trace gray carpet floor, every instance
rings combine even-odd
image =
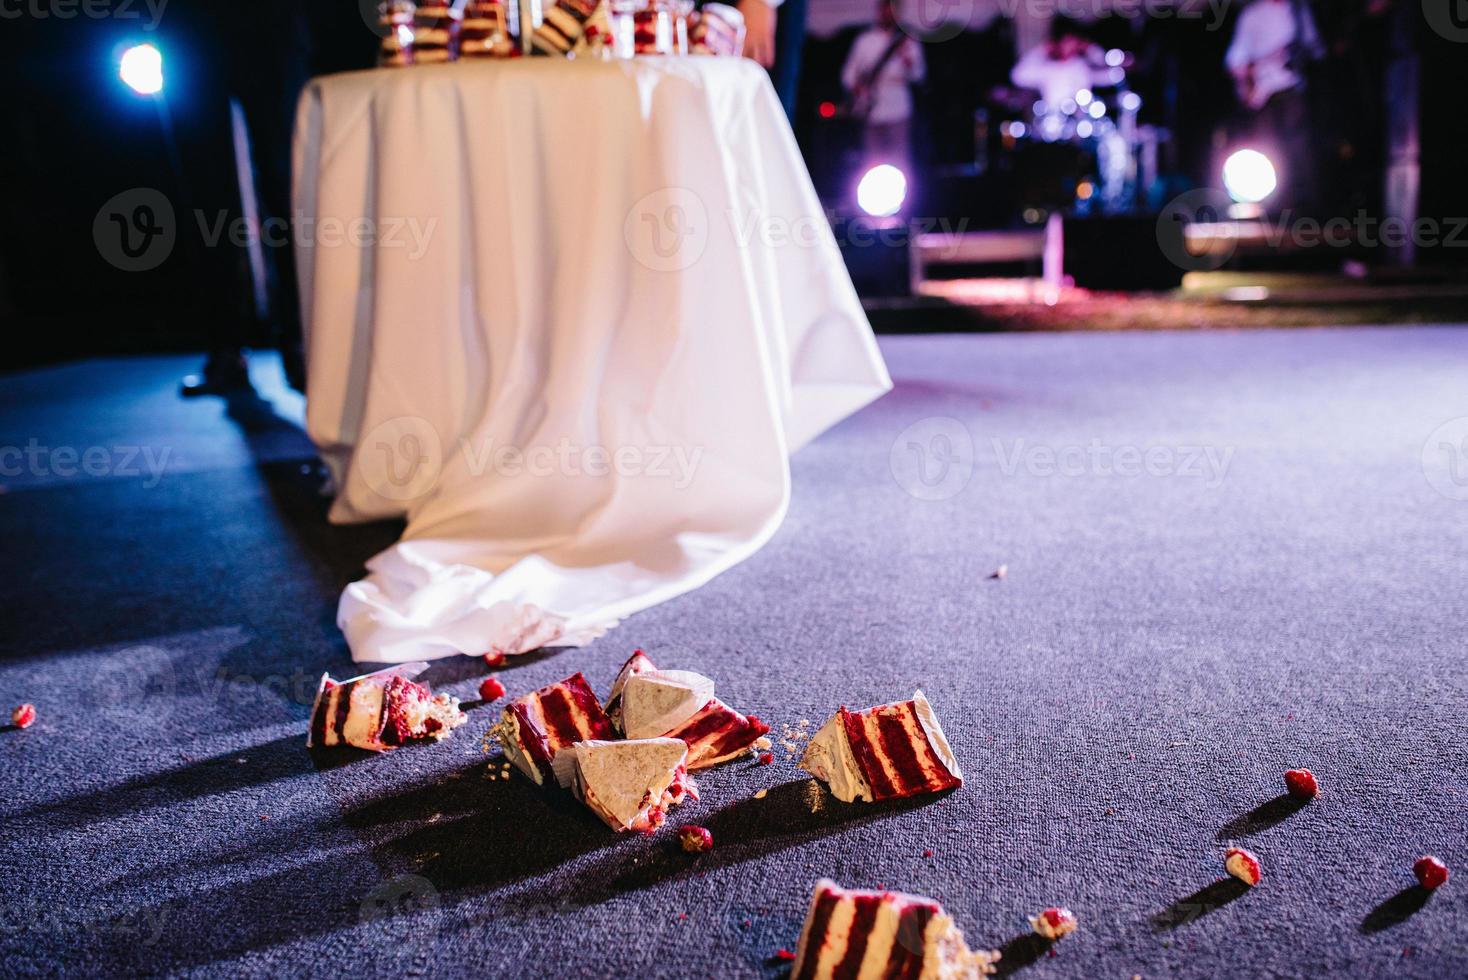
[[[255,361],[263,400],[179,402],[172,387],[192,358],[113,359],[46,368],[0,378],[0,445],[34,452],[1,456],[0,703],[35,702],[41,717],[29,730],[0,729],[0,954],[10,975],[171,973],[189,975],[780,976],[816,877],[938,897],[974,943],[1006,949],[1005,971],[1038,977],[1468,976],[1468,500],[1468,350],[1468,330],[1446,327],[1228,333],[935,336],[884,339],[897,391],[816,441],[794,458],[794,501],[784,527],[762,552],[701,590],[633,618],[588,648],[529,655],[500,672],[513,695],[582,669],[600,692],[632,648],[714,677],[728,702],[782,727],[925,690],[937,706],[968,780],[941,798],[847,807],[815,790],[778,743],[773,766],[731,765],[703,777],[704,799],[674,815],[712,828],[716,849],[694,860],[663,836],[619,840],[577,805],[487,773],[479,739],[496,711],[471,705],[469,724],[444,743],[370,758],[312,758],[303,741],[316,675],[351,671],[333,616],[337,593],[400,528],[327,526],[316,465],[273,361]],[[1081,930],[1049,951],[1026,939],[1026,915],[1052,903],[1076,910]],[[1260,854],[1266,878],[1250,893],[1220,882],[1222,849],[1233,840]],[[469,701],[484,667],[463,657],[434,666],[429,679]],[[1430,897],[1412,888],[1411,862],[1435,852],[1459,875]],[[1280,799],[1283,769],[1313,768],[1325,794],[1305,807]]]

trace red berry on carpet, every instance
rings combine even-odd
[[[680,843],[683,850],[688,853],[701,853],[711,850],[713,843],[711,832],[706,828],[694,825],[683,825],[678,831]]]
[[[1318,780],[1309,769],[1292,769],[1285,772],[1284,777],[1288,793],[1295,798],[1305,800],[1311,799],[1317,796],[1319,792]]]
[[[501,652],[491,652],[483,655],[483,659],[488,667],[493,668],[502,667],[507,661],[507,656]]]
[[[777,960],[788,962],[793,962],[795,958],[795,954],[786,948],[781,948],[776,951],[774,955]]]
[[[14,709],[11,716],[12,723],[17,727],[23,729],[28,727],[35,721],[36,715],[36,710],[33,704],[28,703],[24,703]]]
[[[1413,872],[1422,887],[1431,890],[1438,888],[1449,879],[1449,870],[1445,864],[1435,857],[1430,855],[1424,855],[1413,864]]]
[[[1262,868],[1257,856],[1247,849],[1235,847],[1227,850],[1225,857],[1225,867],[1228,873],[1251,887],[1258,884],[1262,877]]]
[[[773,754],[770,752],[765,752],[760,754],[757,761],[761,765],[767,765],[773,763]]]
[[[491,702],[505,696],[506,690],[504,686],[495,675],[483,679],[479,688],[479,694],[482,701]]]

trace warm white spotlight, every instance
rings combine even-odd
[[[899,168],[889,164],[880,164],[867,171],[860,180],[857,189],[857,201],[862,210],[873,217],[886,217],[896,214],[904,204],[908,184],[906,176]]]
[[[119,70],[120,79],[134,91],[141,95],[154,95],[161,91],[164,85],[162,56],[158,49],[151,44],[140,44],[129,48],[122,54]]]
[[[1261,202],[1276,190],[1278,182],[1274,166],[1264,154],[1252,149],[1244,149],[1235,152],[1227,158],[1223,168],[1223,179],[1225,188],[1233,199],[1240,203],[1252,204]]]

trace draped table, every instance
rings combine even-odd
[[[762,69],[742,59],[690,57],[598,62],[530,58],[350,73],[314,80],[299,102],[295,141],[295,218],[308,365],[307,424],[337,491],[329,520],[342,523],[406,516],[401,542],[370,559],[367,578],[346,587],[337,617],[357,661],[393,662],[586,643],[626,616],[695,588],[758,550],[778,528],[790,498],[789,454],[890,388],[888,376],[784,116]]]

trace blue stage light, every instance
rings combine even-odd
[[[155,95],[162,91],[164,84],[162,54],[154,45],[145,43],[129,47],[122,54],[119,65],[119,78],[137,94],[148,96]]]

